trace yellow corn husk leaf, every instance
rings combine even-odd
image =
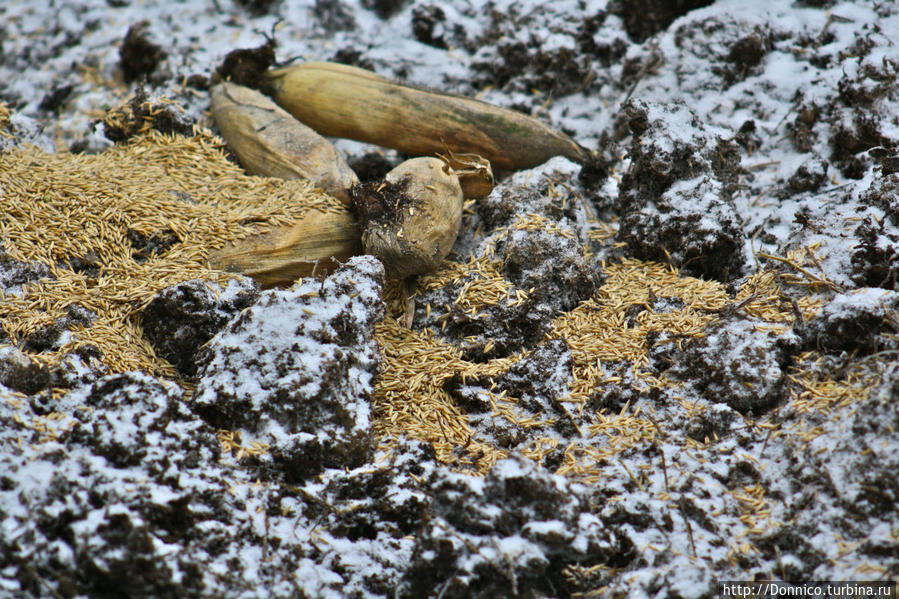
[[[487,197],[493,189],[495,182],[492,168],[488,160],[476,154],[465,153],[461,154],[450,153],[438,156],[450,166],[458,177],[465,198],[480,199]]]

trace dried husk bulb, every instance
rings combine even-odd
[[[434,270],[449,253],[457,237],[461,222],[463,195],[458,176],[446,162],[437,158],[421,157],[405,161],[388,173],[383,182],[366,183],[353,188],[352,197],[362,230],[362,245],[364,252],[379,257],[390,275],[400,279]]]
[[[349,190],[360,181],[342,155],[329,141],[296,119],[259,91],[230,82],[223,82],[214,86],[211,91],[213,114],[219,129],[245,170],[251,174],[275,177],[290,180],[304,178],[349,206]]]

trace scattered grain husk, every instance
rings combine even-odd
[[[138,322],[140,310],[163,288],[192,278],[222,283],[234,275],[208,268],[208,254],[230,243],[281,227],[288,227],[311,212],[325,214],[346,209],[335,199],[317,190],[307,181],[289,181],[248,176],[225,156],[223,141],[204,130],[191,137],[149,131],[96,155],[61,153],[49,154],[33,147],[12,148],[0,154],[0,236],[5,254],[15,260],[45,264],[51,275],[25,285],[20,293],[5,295],[0,302],[0,325],[15,344],[63,316],[68,305],[77,304],[98,314],[91,326],[74,328],[63,347],[32,355],[42,363],[53,364],[65,354],[84,346],[96,346],[110,372],[138,370],[173,378],[177,375],[171,364],[158,357],[143,336]],[[168,248],[147,252],[136,249],[134,239],[169,239]]]
[[[323,135],[348,138],[389,147],[411,155],[430,155],[452,153],[474,153],[486,159],[497,169],[518,170],[539,165],[554,156],[564,156],[581,164],[589,159],[590,153],[570,138],[532,117],[466,97],[432,91],[387,80],[367,70],[331,62],[309,62],[303,64],[271,70],[267,73],[274,100],[300,120]]]

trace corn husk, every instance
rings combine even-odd
[[[495,182],[493,172],[489,161],[476,154],[462,154],[448,153],[448,155],[439,155],[455,172],[458,177],[465,198],[474,199],[481,199],[487,197],[493,189]]]
[[[496,169],[517,170],[536,166],[555,156],[563,156],[582,163],[590,157],[589,152],[565,135],[551,128],[539,120],[520,113],[466,97],[431,91],[390,81],[364,69],[328,62],[310,62],[272,70],[267,73],[275,101],[300,120],[323,135],[348,138],[389,147],[411,155],[431,155],[453,153],[472,153],[485,157]]]
[[[296,119],[259,91],[229,82],[222,82],[211,89],[213,115],[220,131],[246,171],[251,174],[291,179],[305,178],[349,206],[348,190],[359,181],[340,152],[326,139]]]
[[[270,232],[245,239],[210,254],[209,263],[212,268],[245,274],[252,277],[263,287],[288,284],[301,277],[330,273],[341,262],[361,253],[360,230],[355,218],[349,210],[327,211],[310,210],[293,225],[276,228]]]

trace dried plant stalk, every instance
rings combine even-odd
[[[466,97],[431,91],[390,81],[364,69],[328,62],[309,62],[299,65],[272,70],[267,73],[275,101],[300,120],[323,135],[348,138],[390,147],[411,155],[434,155],[440,153],[475,153],[487,159],[496,169],[517,170],[537,166],[557,154],[582,163],[590,158],[589,152],[570,138],[532,117]]]

